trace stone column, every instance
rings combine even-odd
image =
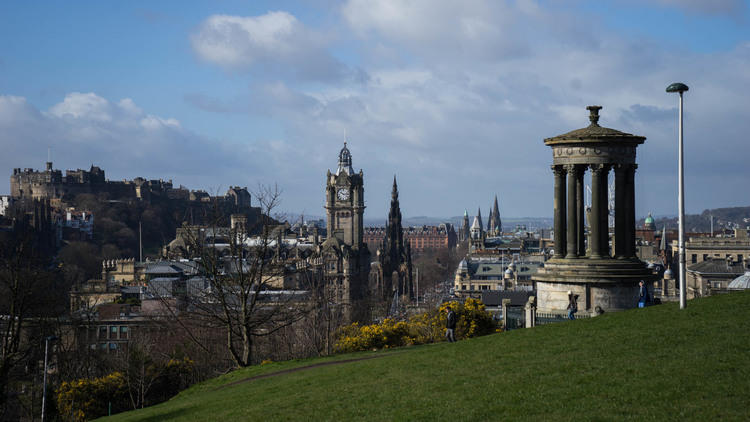
[[[584,195],[584,174],[587,167],[579,165],[576,172],[576,188],[577,222],[577,254],[580,258],[586,255],[585,237],[585,226]]]
[[[578,220],[576,198],[576,174],[577,170],[575,165],[566,165],[565,168],[568,174],[567,183],[567,239],[567,250],[566,259],[577,258],[578,256],[578,230],[577,226]]]
[[[601,223],[602,206],[606,211],[606,197],[602,199],[602,185],[606,185],[606,178],[603,182],[603,176],[606,176],[605,166],[600,164],[591,164],[592,196],[590,226],[591,226],[589,239],[590,239],[591,258],[600,258],[604,255],[601,243],[602,238],[601,233],[602,230]],[[606,230],[606,226],[603,228]]]
[[[626,173],[626,192],[625,197],[626,223],[626,237],[625,256],[631,258],[636,256],[635,241],[635,187],[634,178],[637,167],[637,164],[632,164],[628,166]]]
[[[622,258],[627,256],[627,250],[626,245],[628,240],[626,228],[626,222],[627,216],[625,203],[626,197],[626,165],[620,164],[615,165],[615,237],[614,256],[618,258]]]
[[[530,328],[536,326],[536,300],[535,296],[530,296],[525,306],[525,328]]]
[[[506,331],[509,329],[508,324],[509,319],[508,316],[508,310],[510,306],[511,300],[509,299],[502,299],[501,305],[502,303],[503,323],[503,330]]]
[[[601,238],[601,254],[606,257],[610,257],[609,244],[608,218],[609,214],[608,205],[608,176],[611,165],[605,164],[602,171],[600,189],[602,190],[601,197],[603,202],[600,210],[601,228],[600,234]]]
[[[555,249],[554,258],[564,258],[566,254],[566,235],[565,184],[565,179],[566,173],[563,166],[553,165],[552,169],[554,173],[554,239]]]

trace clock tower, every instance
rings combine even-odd
[[[339,306],[344,320],[351,321],[369,322],[368,285],[371,262],[369,250],[363,240],[363,215],[365,207],[364,202],[363,171],[355,173],[352,167],[352,158],[350,152],[345,143],[339,154],[338,167],[335,173],[328,170],[326,178],[326,199],[325,206],[327,217],[327,239],[317,249],[318,257],[323,267],[323,273],[328,296]]]
[[[357,173],[353,171],[351,154],[345,143],[339,154],[338,167],[336,173],[327,172],[326,205],[328,237],[335,237],[343,243],[355,249],[360,249],[363,245],[363,215],[365,207],[364,202],[363,174],[361,170]]]

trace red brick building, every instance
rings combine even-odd
[[[407,227],[403,229],[403,236],[404,242],[409,242],[412,251],[419,252],[426,250],[432,250],[444,248],[452,248],[456,247],[457,241],[457,235],[452,224],[447,223],[436,226]],[[383,241],[386,231],[385,227],[369,227],[364,229],[364,240],[371,248],[375,249],[379,248]]]

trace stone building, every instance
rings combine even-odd
[[[543,140],[553,151],[554,197],[554,255],[533,278],[537,285],[538,309],[543,312],[563,313],[567,308],[569,292],[578,296],[579,311],[592,312],[597,306],[606,311],[629,309],[636,306],[639,280],[652,281],[657,278],[636,255],[635,242],[635,189],[636,149],[646,138],[599,126],[599,106],[588,106],[590,126]],[[608,174],[614,169],[615,188],[614,245],[610,250],[608,223]],[[585,238],[584,177],[588,170],[591,174],[591,188],[592,192],[588,242]]]
[[[499,256],[487,256],[469,255],[460,262],[454,277],[454,295],[461,297],[480,297],[481,293],[487,291],[526,290],[530,291],[533,289],[532,276],[544,265],[540,257],[524,256],[518,263],[509,257]]]
[[[409,227],[403,228],[403,238],[405,243],[408,243],[412,251],[416,253],[432,250],[456,248],[458,237],[452,224],[448,223],[442,223],[436,226],[429,226]],[[369,245],[381,245],[387,233],[387,227],[365,227],[364,240]]]
[[[712,291],[725,290],[734,279],[745,273],[746,269],[746,261],[736,261],[734,254],[726,258],[716,258],[710,257],[698,263],[686,266],[686,298],[690,299],[712,295]]]
[[[373,266],[372,281],[372,290],[381,300],[388,301],[396,295],[409,300],[414,297],[411,248],[410,243],[404,237],[404,231],[401,224],[402,217],[398,197],[398,189],[396,179],[394,175],[390,209],[386,226],[377,251],[378,262]]]
[[[113,181],[105,179],[105,171],[97,166],[91,166],[89,170],[66,170],[64,177],[61,170],[53,169],[53,162],[47,162],[45,170],[39,171],[29,168],[15,168],[10,178],[11,196],[12,200],[41,199],[50,200],[52,206],[59,207],[62,202],[68,202],[80,194],[107,194],[110,199],[136,199],[150,202],[156,199],[175,200],[198,202],[210,202],[214,200],[235,210],[251,208],[251,196],[246,187],[232,186],[224,196],[211,197],[204,191],[191,191],[182,186],[175,188],[171,180],[136,178],[132,180]]]
[[[364,187],[362,170],[355,174],[352,165],[352,156],[345,143],[339,154],[338,167],[335,173],[327,171],[325,192],[326,196],[325,205],[327,220],[328,237],[318,248],[317,255],[322,262],[325,284],[332,299],[344,307],[345,318],[351,320],[367,320],[369,311],[365,303],[367,296],[370,266],[370,254],[366,244],[363,240]]]
[[[736,229],[733,237],[717,237],[689,236],[685,244],[686,264],[689,265],[698,263],[711,258],[725,259],[732,256],[736,262],[741,262],[745,259],[750,257],[750,239],[747,229]],[[674,240],[671,244],[671,254],[673,258],[672,267],[677,268],[679,256],[678,241]]]

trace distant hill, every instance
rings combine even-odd
[[[725,208],[708,209],[699,214],[686,214],[685,219],[685,228],[687,232],[709,232],[711,229],[711,217],[713,214],[714,222],[714,231],[726,228],[726,229],[743,228],[750,226],[750,207],[731,207]],[[654,217],[654,218],[656,228],[661,229],[664,225],[668,229],[678,229],[678,216]],[[643,218],[638,221],[637,225],[640,227],[645,223]]]
[[[460,420],[747,420],[750,401],[747,388],[750,377],[750,290],[689,301],[685,311],[673,303],[503,333],[458,342],[269,364],[239,370],[190,388],[169,401],[153,407],[113,416],[111,421],[314,420],[418,421]]]

